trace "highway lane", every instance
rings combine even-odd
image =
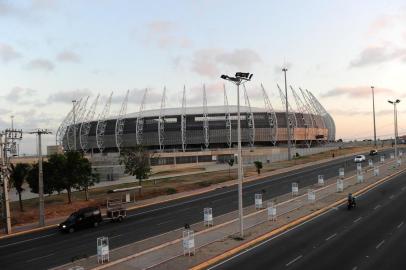
[[[69,235],[61,235],[54,229],[42,231],[0,240],[0,263],[10,269],[23,269],[28,266],[41,269],[59,265],[68,262],[73,258],[79,256],[87,256],[95,254],[95,242],[97,236],[109,236],[111,249],[160,234],[181,227],[186,223],[190,224],[201,221],[203,208],[209,206],[213,207],[214,216],[221,215],[237,209],[236,186],[216,190],[212,192],[140,209],[129,212],[130,218],[120,224],[104,224],[98,228],[80,231]],[[317,165],[268,178],[244,185],[244,207],[254,203],[254,194],[265,189],[264,199],[274,197],[291,191],[291,182],[298,182],[300,188],[317,182],[317,174],[324,174],[326,178],[338,175],[338,168],[345,166],[347,172],[356,170],[351,158],[339,158],[325,164]]]
[[[406,212],[404,208],[406,204],[406,173],[402,174],[361,196],[357,201],[358,205],[357,209],[348,211],[344,205],[336,210],[331,210],[327,213],[281,235],[267,241],[243,252],[211,268],[212,269],[329,269],[351,269],[355,270],[364,269],[406,269],[406,257],[404,256],[406,231]]]

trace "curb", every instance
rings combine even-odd
[[[231,249],[221,254],[191,268],[191,270],[199,270],[206,269],[211,266],[225,259],[237,254],[243,250],[251,247],[272,237],[299,225],[313,218],[318,216],[327,211],[345,202],[347,198],[344,198],[329,205],[306,216],[297,219],[274,230],[273,230],[237,247]],[[365,193],[379,185],[383,183],[388,181],[394,177],[405,172],[406,168],[402,170],[381,179],[376,182],[369,185],[354,193],[354,195],[359,195]]]

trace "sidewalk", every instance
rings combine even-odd
[[[203,221],[191,226],[195,233],[196,255],[192,257],[183,256],[184,252],[182,244],[182,229],[176,230],[122,247],[111,251],[110,258],[111,264],[97,266],[96,256],[57,268],[58,269],[67,269],[73,266],[81,266],[87,269],[146,269],[150,268],[165,269],[185,269],[204,261],[216,254],[220,254],[233,246],[237,246],[266,232],[270,231],[290,222],[295,219],[305,216],[345,197],[348,192],[355,192],[399,170],[392,168],[395,160],[390,160],[378,165],[380,170],[379,176],[374,176],[372,168],[364,168],[364,179],[363,183],[358,183],[355,174],[347,176],[344,180],[344,192],[337,192],[337,177],[326,179],[323,187],[318,186],[316,178],[313,187],[307,187],[305,191],[299,187],[299,195],[293,197],[290,193],[271,199],[280,202],[276,205],[277,221],[268,221],[267,209],[257,210],[252,206],[245,208],[244,227],[247,232],[245,241],[236,241],[232,236],[238,232],[237,211],[214,218],[214,227],[207,228],[203,226]],[[315,193],[315,201],[309,201],[307,192],[308,188],[314,188]],[[406,165],[402,164],[400,169],[405,169]],[[265,208],[268,202],[263,202]]]

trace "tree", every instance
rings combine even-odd
[[[28,173],[26,180],[28,183],[30,188],[30,192],[38,194],[39,193],[38,180],[39,172],[38,163],[37,163],[32,166]],[[44,194],[51,194],[55,191],[54,186],[55,186],[50,177],[50,172],[51,170],[49,162],[45,161],[43,161],[43,178],[44,190]]]
[[[25,163],[19,163],[15,165],[11,163],[11,170],[10,177],[11,185],[16,189],[19,199],[20,212],[24,211],[22,201],[21,194],[24,190],[23,185],[27,177],[30,170],[30,165]]]
[[[229,166],[229,178],[231,178],[230,173],[231,168],[234,164],[234,159],[232,158],[228,160],[227,161],[227,162]]]
[[[260,174],[260,171],[263,167],[263,165],[261,161],[254,161],[254,164],[256,168],[258,175]]]
[[[75,184],[75,188],[84,190],[85,194],[86,201],[90,200],[89,199],[89,187],[94,186],[96,182],[97,183],[99,182],[99,178],[98,174],[92,173],[92,169],[90,161],[87,159],[82,155],[79,157],[75,157],[78,159],[76,160],[77,172],[78,178],[76,183]]]
[[[124,165],[125,169],[125,173],[132,176],[136,176],[139,182],[139,186],[141,186],[143,180],[148,178],[151,173],[150,160],[149,153],[140,145],[138,145],[134,148],[128,149],[122,152],[121,152],[119,161],[121,165]],[[141,196],[141,188],[139,192]]]

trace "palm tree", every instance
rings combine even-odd
[[[11,163],[11,167],[10,178],[11,184],[16,190],[19,197],[20,212],[21,211],[23,211],[23,207],[21,195],[24,190],[23,185],[30,169],[30,165],[25,163],[19,163],[15,165]]]

